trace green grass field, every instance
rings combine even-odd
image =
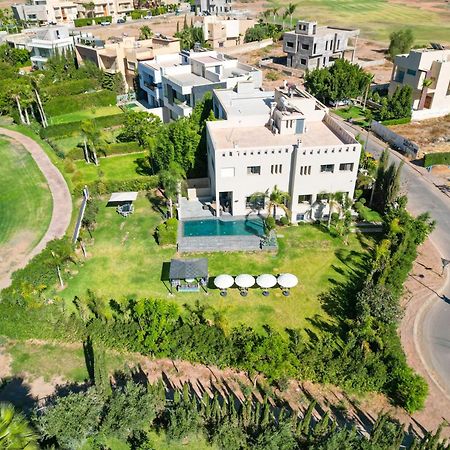
[[[50,121],[50,125],[54,125],[79,121],[90,119],[94,119],[98,117],[106,116],[111,115],[119,114],[123,111],[119,107],[115,106],[107,106],[105,107],[92,108],[71,113],[51,117]]]
[[[26,251],[34,247],[44,234],[48,227],[52,212],[52,198],[45,179],[29,153],[20,145],[1,137],[0,142],[0,226],[0,254],[10,246],[17,248],[21,245],[27,245],[21,250]]]
[[[412,5],[384,0],[301,0],[295,14],[295,18],[304,18],[318,21],[320,25],[330,25],[360,28],[363,37],[383,41],[388,41],[389,35],[392,31],[396,31],[401,28],[409,27],[413,29],[417,42],[423,44],[431,41],[450,42],[450,5],[443,1],[441,11],[429,10]],[[268,6],[286,6],[291,0],[268,0]],[[288,17],[286,24],[290,23]]]
[[[251,274],[293,272],[299,277],[300,283],[292,292],[290,297],[283,297],[280,290],[274,290],[269,297],[263,297],[259,289],[252,289],[246,298],[241,297],[235,289],[230,291],[228,297],[222,298],[217,290],[210,290],[209,295],[195,293],[181,293],[171,297],[167,288],[161,280],[163,264],[175,256],[175,248],[161,248],[155,242],[153,235],[155,228],[160,222],[160,217],[152,211],[150,201],[141,194],[135,205],[135,213],[126,219],[118,215],[114,208],[106,208],[103,203],[98,218],[98,226],[93,235],[96,244],[86,246],[90,257],[80,266],[75,266],[67,288],[59,293],[69,305],[75,296],[84,297],[88,287],[106,300],[114,298],[120,301],[135,297],[165,298],[182,305],[187,304],[194,305],[197,300],[223,313],[225,326],[232,326],[242,322],[261,330],[262,325],[268,323],[280,330],[289,327],[306,327],[309,320],[319,314],[325,321],[329,319],[322,309],[318,299],[319,294],[330,288],[334,282],[348,278],[364,257],[363,245],[356,236],[351,236],[350,245],[345,246],[339,238],[332,238],[328,233],[310,225],[281,228],[279,241],[280,249],[278,254],[264,253],[215,253],[207,255],[209,262],[209,271],[211,278],[224,272],[236,275],[243,272]],[[371,245],[371,240],[365,240],[364,245]]]

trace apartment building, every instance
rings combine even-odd
[[[14,4],[11,6],[14,17],[18,20],[30,22],[35,22],[38,24],[57,24],[70,23],[77,18],[78,10],[77,4],[69,0],[29,0],[26,4]]]
[[[195,104],[203,98],[206,92],[210,92],[214,89],[229,89],[235,87],[240,81],[249,81],[256,89],[262,86],[262,75],[261,71],[245,64],[240,63],[237,59],[227,57],[214,51],[188,52],[184,51],[176,55],[165,55],[157,56],[152,60],[138,63],[140,86],[147,96],[147,101],[151,108],[164,108],[166,112],[164,116],[174,120],[182,117],[186,117],[190,115]]]
[[[134,8],[133,1],[131,0],[91,0],[94,6],[92,10],[90,9],[86,9],[86,4],[90,2],[88,2],[81,0],[74,0],[77,5],[78,9],[78,13],[79,17],[97,17],[112,16],[113,19],[124,16],[126,14],[131,12]]]
[[[135,89],[134,83],[139,62],[152,59],[157,55],[170,54],[177,54],[180,50],[180,40],[161,35],[157,35],[151,39],[145,40],[137,40],[133,37],[124,37],[113,42],[105,42],[90,35],[81,35],[77,40],[75,47],[76,56],[79,63],[83,64],[87,61],[93,62],[96,66],[108,73],[114,74],[120,72],[124,79],[127,91]]]
[[[412,119],[417,120],[442,116],[450,114],[450,49],[445,49],[439,45],[435,45],[436,48],[417,49],[411,50],[409,54],[397,55],[394,59],[394,65],[391,79],[389,87],[389,94],[392,95],[398,87],[406,85],[411,86],[413,99],[412,110]]]
[[[292,211],[292,222],[318,219],[328,214],[329,208],[326,199],[326,193],[345,192],[352,199],[357,177],[361,145],[329,115],[328,109],[309,94],[290,85],[272,92],[257,91],[248,83],[240,83],[235,90],[214,90],[214,110],[217,117],[223,120],[207,123],[208,170],[212,195],[216,201],[217,215],[230,214],[234,216],[243,216],[267,206],[264,195],[254,205],[254,193],[270,193],[275,186],[291,195],[287,207]]]
[[[195,7],[197,12],[214,14],[231,12],[232,6],[231,8],[232,0],[195,0]]]
[[[318,26],[316,22],[299,20],[296,25],[295,31],[283,33],[283,50],[287,55],[287,66],[295,68],[313,70],[313,69],[327,67],[333,64],[336,59],[346,58],[354,62],[356,51],[357,38],[359,34],[359,30],[353,29],[347,29],[324,26]]]
[[[228,18],[229,19],[223,19],[217,16],[205,16],[202,23],[203,33],[205,40],[213,49],[217,49],[233,47],[242,44],[247,29],[252,27],[256,24],[256,20],[248,19],[241,20]]]

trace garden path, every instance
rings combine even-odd
[[[0,127],[0,134],[13,139],[20,143],[31,155],[46,179],[51,193],[53,202],[52,217],[48,228],[45,234],[35,248],[21,258],[14,264],[12,264],[6,272],[0,274],[0,289],[7,287],[11,281],[11,276],[13,272],[25,266],[31,258],[38,254],[44,249],[48,242],[56,238],[61,238],[65,233],[70,223],[72,212],[72,200],[70,192],[66,183],[63,177],[59,171],[52,163],[41,146],[32,139],[18,132]]]

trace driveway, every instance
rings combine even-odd
[[[64,236],[71,220],[72,210],[72,198],[67,185],[63,177],[59,171],[52,163],[40,145],[32,139],[18,132],[10,130],[4,128],[0,128],[0,135],[5,135],[19,142],[31,155],[46,179],[52,196],[53,204],[52,217],[48,228],[45,234],[35,248],[29,253],[23,259],[12,266],[9,272],[0,274],[0,290],[10,285],[12,272],[24,267],[30,259],[42,251],[49,241]]]

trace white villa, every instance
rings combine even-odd
[[[208,168],[211,191],[217,216],[226,215],[243,216],[255,211],[252,196],[259,192],[271,192],[275,186],[291,195],[288,207],[292,213],[292,221],[315,220],[327,215],[329,210],[325,193],[345,192],[353,198],[361,149],[361,145],[335,121],[329,116],[327,108],[306,92],[288,85],[273,92],[265,92],[254,88],[252,83],[239,83],[235,89],[213,91],[215,116],[223,120],[207,123]],[[265,201],[263,196],[257,206],[262,209]]]

